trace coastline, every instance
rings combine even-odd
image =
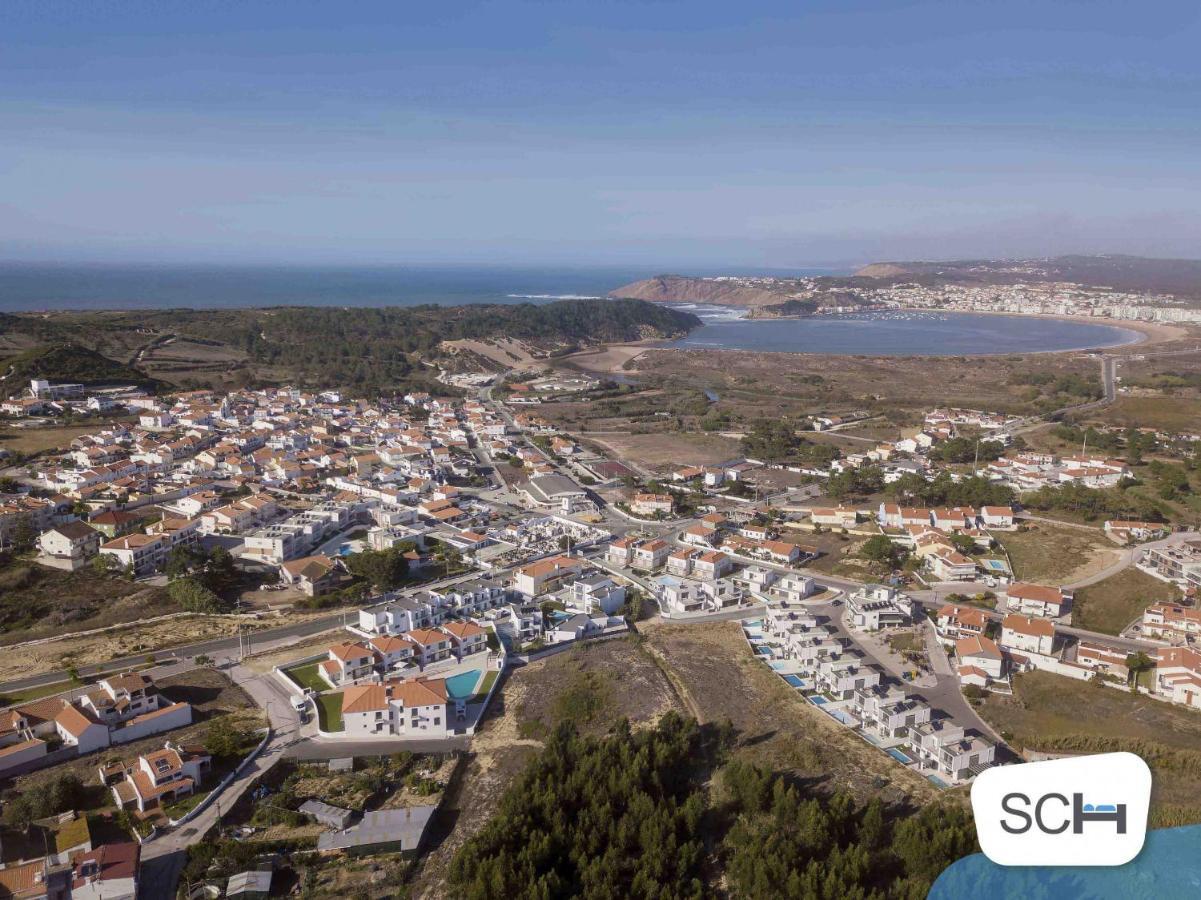
[[[1004,316],[1014,318],[1037,318],[1100,325],[1128,332],[1132,335],[1130,340],[1103,346],[1089,345],[1073,348],[1024,351],[1016,354],[1000,353],[959,354],[967,358],[1006,355],[1040,355],[1084,352],[1088,351],[1109,353],[1127,348],[1143,348],[1180,339],[1189,335],[1188,329],[1178,325],[1114,319],[1106,317],[1014,313],[1001,311],[944,310],[915,307],[897,307],[895,311],[952,314]],[[620,344],[613,344],[569,356],[561,360],[592,374],[636,374],[637,369],[623,368],[651,349],[670,349],[675,340],[645,340]],[[802,351],[754,351],[738,348],[712,348],[706,352],[723,353],[768,352],[785,354],[791,352],[801,355],[856,356],[873,354],[818,354]],[[775,317],[792,320],[814,318],[809,316]],[[767,321],[768,319],[747,319],[747,321]],[[678,348],[684,350],[697,348]]]

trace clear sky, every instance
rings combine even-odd
[[[113,261],[580,263],[792,267],[898,258],[1110,252],[1201,257],[1201,3],[1149,0],[874,2],[843,0],[642,2],[550,0],[543,2],[354,2],[7,0],[0,6],[0,259]]]

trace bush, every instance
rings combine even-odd
[[[227,612],[233,605],[227,602],[195,578],[191,577],[184,577],[171,582],[167,588],[168,596],[186,611],[200,613],[218,613]]]

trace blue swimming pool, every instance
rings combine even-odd
[[[447,696],[452,699],[468,699],[474,695],[476,685],[480,679],[480,669],[473,669],[458,674],[446,679]]]
[[[805,681],[795,674],[784,675],[783,677],[786,682],[797,689],[804,689],[806,685]]]
[[[827,714],[834,718],[842,724],[850,726],[856,724],[856,720],[848,714],[840,710],[835,709],[833,710],[826,710]]]
[[[769,657],[773,655],[771,648],[765,645],[754,645],[754,652],[759,655]]]
[[[823,696],[815,695],[808,698],[810,702],[817,706],[821,706],[826,705],[828,701]]]
[[[913,760],[902,752],[894,748],[890,748],[887,752],[892,757],[902,764],[907,765],[911,764]]]
[[[944,789],[950,788],[950,785],[936,775],[929,775],[927,777],[929,781],[937,787]]]

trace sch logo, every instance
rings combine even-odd
[[[980,845],[988,859],[1003,865],[1120,865],[1133,859],[1141,849],[1145,836],[1151,785],[1151,773],[1143,760],[1131,753],[1113,753],[994,768],[981,773],[972,787],[971,797]],[[1102,794],[1096,786],[1105,785]]]
[[[1115,822],[1117,834],[1126,834],[1126,804],[1086,804],[1081,793],[1073,793],[1070,800],[1061,793],[1044,794],[1033,803],[1033,813],[1029,812],[1033,800],[1025,793],[1014,792],[1004,796],[1001,803],[1002,808],[1011,818],[1002,818],[1001,828],[1009,834],[1026,834],[1033,826],[1045,834],[1062,834],[1070,828],[1074,834],[1082,834],[1085,824],[1092,822]],[[1049,824],[1044,812],[1046,807],[1056,808],[1057,804],[1061,813],[1070,808],[1070,812]],[[1018,824],[1012,824],[1015,818]]]

